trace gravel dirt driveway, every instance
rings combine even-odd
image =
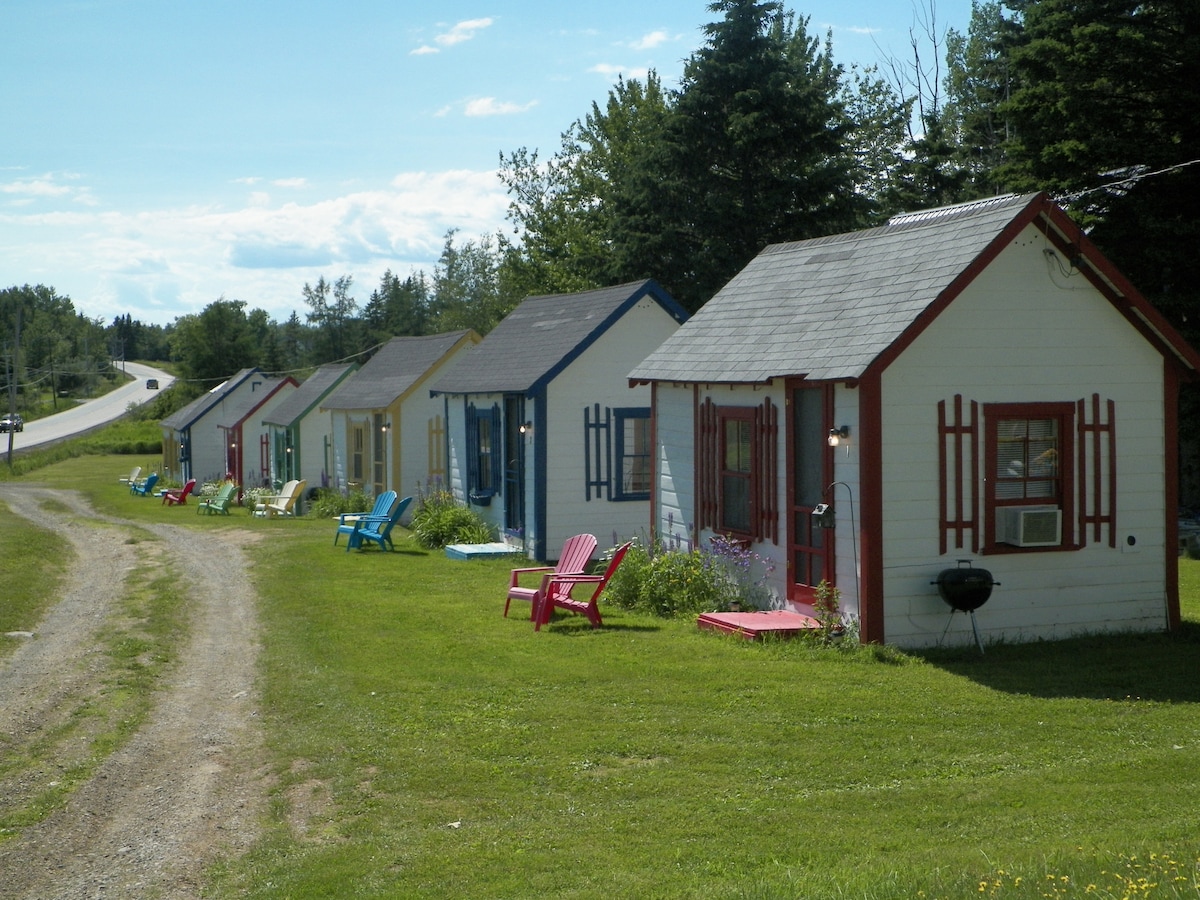
[[[89,743],[85,711],[113,700],[100,695],[96,677],[109,665],[101,635],[123,615],[121,601],[132,580],[165,567],[178,574],[177,589],[186,593],[188,633],[155,696],[150,713],[132,738],[106,757],[55,813],[0,843],[0,898],[197,898],[203,869],[213,860],[244,851],[257,836],[266,796],[255,674],[259,631],[244,549],[256,536],[245,529],[196,530],[168,524],[145,525],[100,516],[76,492],[0,483],[0,498],[16,513],[52,530],[76,555],[60,598],[41,623],[30,623],[31,638],[0,637],[20,644],[0,661],[0,759],[43,758],[39,766],[0,767],[0,811],[23,807],[29,799],[51,791],[75,752],[69,744]],[[191,506],[170,511],[172,516],[195,515]],[[57,737],[69,724],[71,741]]]

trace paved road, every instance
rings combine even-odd
[[[141,404],[154,399],[158,392],[146,388],[146,378],[158,378],[160,389],[165,389],[175,379],[163,371],[141,364],[127,362],[119,364],[134,380],[100,397],[85,401],[63,412],[26,423],[23,432],[0,435],[0,452],[7,453],[9,449],[18,450],[59,440],[121,418],[131,404]],[[0,413],[7,412],[7,404],[0,401]]]

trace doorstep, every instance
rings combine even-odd
[[[819,629],[821,624],[813,617],[791,610],[770,610],[751,612],[713,612],[701,614],[697,620],[698,627],[704,630],[714,630],[739,635],[752,641],[767,633],[788,637],[805,631]]]
[[[516,550],[505,542],[492,542],[480,544],[452,544],[445,547],[446,557],[462,560],[476,558],[486,558],[512,555]]]

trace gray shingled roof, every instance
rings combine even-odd
[[[871,363],[890,346],[1038,195],[1012,195],[898,216],[879,228],[767,247],[629,375],[631,379],[649,381],[760,383],[776,377],[803,375],[814,381],[860,378]]]
[[[431,385],[434,393],[527,393],[551,378],[581,353],[645,295],[654,298],[677,322],[686,319],[686,312],[652,279],[577,293],[528,297],[492,330],[477,347],[473,348],[455,370]]]
[[[432,367],[443,359],[470,330],[461,330],[436,335],[394,337],[386,344],[357,372],[343,383],[321,406],[328,409],[381,409],[387,407],[424,378]]]
[[[259,368],[247,368],[240,371],[218,386],[203,394],[162,420],[161,425],[178,431],[186,429],[205,414],[227,394],[233,391],[252,375],[263,375]]]
[[[300,419],[331,390],[336,387],[345,374],[356,367],[352,364],[321,366],[315,371],[264,418],[262,423],[283,426],[291,426]]]
[[[248,393],[232,397],[224,408],[221,420],[217,423],[219,427],[229,428],[236,425],[277,390],[283,382],[291,379],[276,377],[264,377],[259,387]]]

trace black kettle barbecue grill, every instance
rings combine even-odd
[[[955,611],[969,612],[976,642],[982,655],[984,650],[976,622],[975,611],[989,599],[993,587],[1000,584],[994,581],[992,575],[987,569],[971,567],[971,560],[959,559],[957,568],[943,569],[932,584],[936,584],[941,598],[952,608],[951,620]],[[943,638],[950,625],[949,621],[943,633]]]

